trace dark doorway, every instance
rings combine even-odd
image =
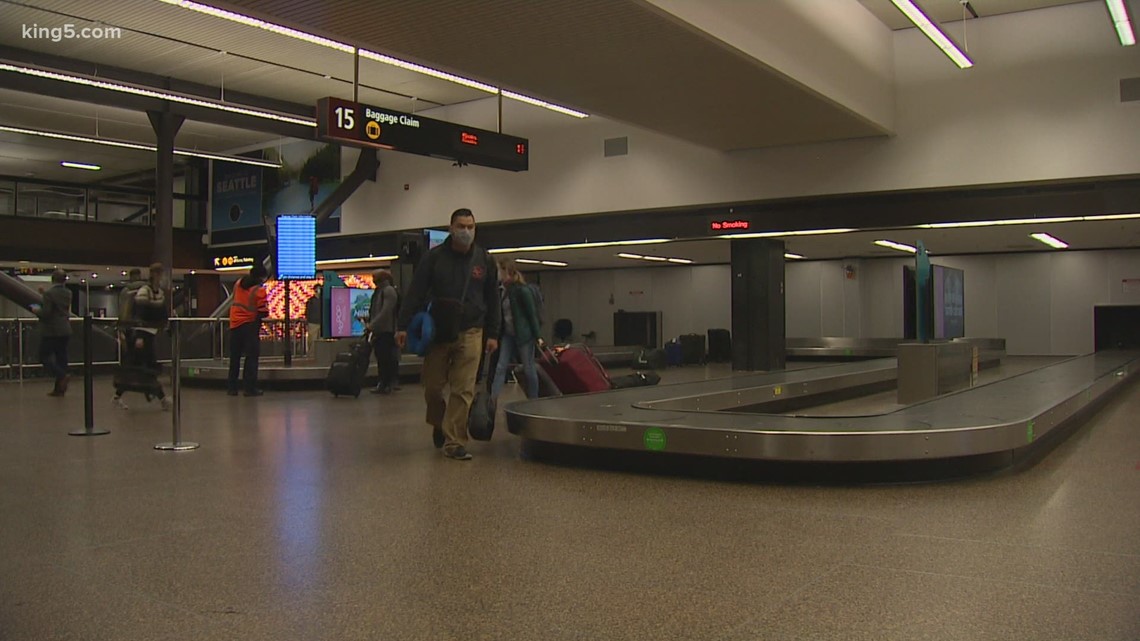
[[[1135,349],[1140,348],[1140,305],[1115,305],[1111,306],[1094,306],[1094,337],[1095,349],[1099,351],[1105,349]]]

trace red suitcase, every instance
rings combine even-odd
[[[541,349],[540,365],[563,394],[572,394],[605,391],[612,389],[612,384],[604,368],[585,345],[571,345],[553,350]]]

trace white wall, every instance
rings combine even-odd
[[[1124,279],[1140,279],[1140,250],[1036,253],[932,258],[932,263],[965,270],[966,335],[1005,338],[1010,355],[1076,355],[1094,350],[1093,309],[1094,305],[1140,304],[1140,281],[1133,292],[1125,291]],[[617,310],[662,312],[665,339],[688,333],[703,333],[710,328],[731,328],[730,271],[727,265],[559,272],[544,272],[541,277],[548,319],[571,318],[577,334],[596,330],[598,344],[612,344],[612,313]],[[895,259],[789,262],[786,267],[786,330],[789,337],[845,336],[858,337],[902,337],[902,270],[912,259]],[[854,267],[854,279],[846,277],[846,266]]]
[[[382,151],[379,180],[364,185],[342,208],[344,233],[368,233],[443,224],[452,209],[469,206],[483,222],[786,197],[1134,174],[1140,173],[1140,103],[1119,103],[1119,79],[1140,76],[1140,54],[1116,42],[1102,3],[1091,2],[968,21],[969,44],[978,66],[962,72],[913,28],[893,33],[895,92],[894,136],[728,153],[718,152],[597,116],[578,120],[512,101],[504,102],[504,131],[531,139],[531,171],[515,173],[478,167],[453,168],[447,161]],[[428,116],[494,129],[496,113],[494,98],[421,112]],[[603,158],[603,139],[628,135],[629,156]],[[345,171],[352,168],[357,152],[346,150]]]

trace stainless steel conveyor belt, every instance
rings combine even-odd
[[[707,381],[517,402],[505,408],[510,431],[532,441],[621,450],[654,451],[759,460],[834,462],[911,461],[953,458],[1020,450],[1033,445],[1065,421],[1140,371],[1140,352],[1107,351],[1066,360],[1039,369],[876,416],[834,417],[805,417],[735,412],[731,410],[790,395],[820,393],[828,388],[859,385],[895,376],[895,359],[882,359],[799,370],[737,376]]]

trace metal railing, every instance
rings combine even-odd
[[[34,318],[0,318],[0,378],[22,380],[42,375],[39,350],[40,340],[39,320]],[[230,334],[228,318],[179,318],[182,328],[181,347],[181,360],[226,359],[229,355]],[[118,364],[121,359],[123,347],[117,318],[95,318],[92,345],[92,364],[97,368]],[[286,331],[284,319],[267,319],[262,322],[261,341],[261,358],[284,356]],[[68,360],[72,367],[82,366],[85,344],[81,318],[71,318],[72,336],[68,346]],[[291,319],[289,335],[293,355],[301,357],[308,355],[308,325],[305,319]],[[156,354],[160,363],[169,364],[172,360],[171,338],[169,331],[160,331],[156,337]]]

